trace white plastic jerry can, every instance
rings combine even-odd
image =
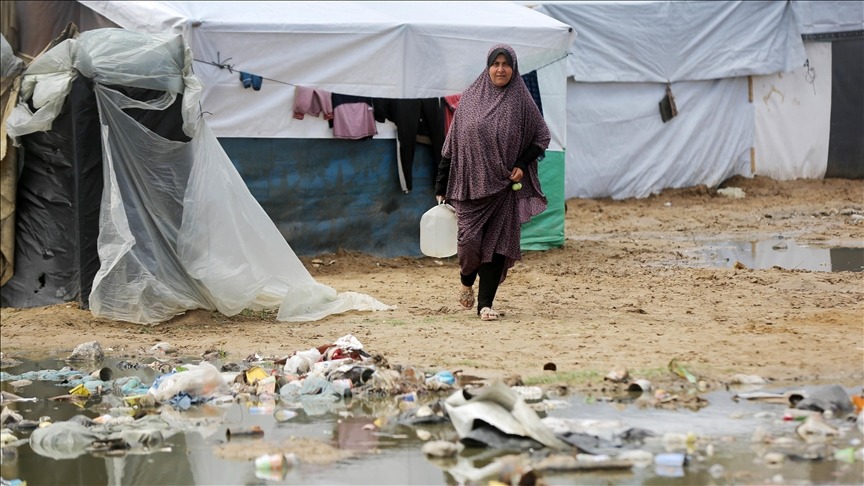
[[[457,253],[457,219],[454,208],[448,204],[441,203],[435,206],[423,214],[420,221],[420,249],[423,254],[430,257],[443,258],[452,256]]]

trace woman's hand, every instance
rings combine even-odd
[[[511,172],[509,178],[511,181],[516,182],[520,182],[523,177],[523,172],[520,168],[516,167],[514,167]]]
[[[443,195],[436,195],[436,199],[438,203],[439,204],[443,203],[445,199],[445,196]]]

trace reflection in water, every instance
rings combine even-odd
[[[370,417],[350,417],[338,421],[336,432],[336,440],[340,449],[350,450],[360,452],[366,452],[375,450],[379,445],[378,436],[375,431],[374,418]]]
[[[834,272],[844,271],[859,272],[864,271],[864,248],[832,248],[830,253],[831,267]]]
[[[731,267],[738,262],[752,269],[766,269],[776,267],[792,270],[802,270],[826,272],[839,272],[843,271],[860,272],[864,271],[864,248],[839,247],[835,248],[821,248],[797,244],[791,239],[776,238],[776,239],[757,241],[736,241],[708,242],[695,252],[699,258],[714,266]]]
[[[4,479],[24,479],[30,484],[95,484],[126,485],[181,484],[200,485],[239,484],[452,484],[470,477],[507,452],[468,448],[452,461],[435,461],[425,458],[420,451],[425,439],[456,440],[455,432],[449,424],[425,424],[421,427],[407,426],[394,419],[400,412],[397,398],[370,402],[346,400],[330,403],[329,409],[322,411],[319,403],[307,413],[301,403],[269,403],[253,402],[198,406],[182,411],[163,406],[163,419],[177,425],[177,432],[167,437],[164,445],[171,449],[149,453],[99,457],[88,452],[74,459],[56,460],[35,454],[28,444],[19,445],[12,455],[4,450],[2,473]],[[695,434],[703,444],[711,443],[715,453],[684,465],[684,478],[661,477],[653,466],[625,470],[546,474],[543,481],[551,485],[596,483],[609,484],[699,484],[766,483],[779,474],[786,483],[859,483],[864,470],[860,459],[851,464],[833,460],[789,460],[775,469],[757,460],[767,451],[777,450],[775,445],[751,442],[755,430],[798,443],[794,422],[783,421],[784,404],[732,399],[734,393],[724,390],[704,394],[710,404],[696,412],[688,410],[670,411],[641,406],[637,394],[606,400],[577,396],[568,397],[566,406],[545,412],[550,417],[620,422],[634,428],[648,429],[657,435],[646,440],[642,448],[653,453],[665,452],[662,438],[668,434]],[[255,468],[254,457],[276,451],[290,452],[287,445],[300,439],[339,452],[332,462],[301,459],[304,451],[296,451],[301,463],[277,474],[265,474]],[[38,401],[7,404],[29,420],[48,415],[57,423],[80,413],[93,418],[105,412],[118,413],[106,406],[111,399],[104,396],[101,403],[90,402],[83,408],[67,402]],[[228,428],[261,426],[264,437],[243,441],[239,448],[244,453],[230,458],[216,451],[229,444],[225,434]],[[51,397],[68,391],[52,382],[36,382],[17,391],[22,396]],[[26,363],[6,372],[19,374],[26,370],[59,368],[65,363],[52,360]],[[839,448],[861,443],[862,433],[850,425],[834,445]],[[118,376],[137,374],[143,381],[155,378],[139,370],[120,370],[107,360]],[[283,407],[292,411],[283,422],[276,421],[275,412]],[[8,382],[1,383],[3,391],[12,391]],[[183,432],[190,423],[195,430]],[[27,433],[15,433],[26,439]]]

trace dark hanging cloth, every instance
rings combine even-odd
[[[542,115],[543,111],[538,80],[537,77],[537,71],[535,70],[521,76],[524,82]]]
[[[373,99],[369,97],[356,96],[336,93],[331,93],[332,108],[334,109],[340,105],[346,103],[356,103],[360,102],[365,103],[372,107],[373,103]]]
[[[434,165],[430,170],[433,174],[440,162],[445,135],[443,114],[440,98],[412,99],[375,98],[373,102],[375,119],[380,123],[390,119],[397,127],[397,162],[401,187],[404,193],[412,191],[413,169],[413,162],[418,135],[429,137],[432,151]]]

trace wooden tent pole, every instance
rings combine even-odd
[[[756,166],[755,151],[755,147],[750,147],[750,157],[751,175],[755,176]],[[753,79],[751,75],[748,75],[748,101],[752,104],[754,99],[753,90]]]

